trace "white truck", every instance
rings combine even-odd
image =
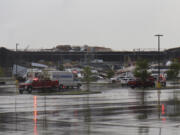
[[[59,89],[68,88],[73,88],[77,87],[75,88],[80,88],[81,84],[80,82],[75,80],[74,77],[73,73],[72,72],[62,71],[49,71],[48,73],[51,80],[58,80],[59,84]]]

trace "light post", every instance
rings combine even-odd
[[[17,73],[17,55],[18,45],[20,44],[16,43],[16,61],[15,59],[16,67],[16,77],[15,75],[16,79],[15,77],[16,81],[16,93],[17,95],[18,86]],[[17,118],[16,105],[16,94],[15,96],[15,112],[16,118],[15,116],[16,120],[16,131],[17,129]]]
[[[158,75],[157,82],[157,86],[158,92],[157,90],[158,98],[158,105],[159,115],[159,119],[160,117],[160,86],[161,88],[160,83],[160,77],[159,79],[160,75],[160,37],[164,36],[160,34],[158,34],[154,36],[158,37]]]
[[[16,43],[16,57],[17,55],[18,45],[20,44]],[[16,78],[17,76],[17,56],[16,58]]]
[[[160,34],[158,34],[154,36],[158,37],[158,76],[157,80],[159,83],[160,71],[160,37],[164,36]]]

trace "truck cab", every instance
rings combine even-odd
[[[47,79],[39,80],[41,79],[35,78],[32,80],[30,79],[24,82],[25,83],[20,83],[19,88],[19,93],[22,94],[23,94],[24,91],[28,91],[26,92],[31,93],[33,89],[34,90],[38,90],[38,89],[42,90],[47,89],[51,89],[58,88],[59,84],[58,81],[54,81]]]

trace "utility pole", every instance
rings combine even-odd
[[[158,79],[157,77],[159,83],[160,71],[160,37],[164,36],[160,34],[158,34],[154,36],[158,37]]]
[[[160,34],[158,34],[154,36],[158,37],[158,75],[157,82],[157,86],[158,92],[157,90],[158,98],[158,106],[159,116],[159,120],[160,118],[160,92],[161,94],[160,89],[161,85],[160,84],[160,77],[159,79],[160,75],[160,37],[164,36]]]
[[[17,55],[18,45],[20,44],[16,43],[16,61],[15,59],[16,67],[16,79],[15,77],[16,81],[16,94],[17,94],[18,85],[17,76]],[[17,105],[16,99],[16,95],[15,96],[15,112],[16,118],[15,116],[16,120],[16,132],[17,130],[17,116],[16,103]]]
[[[16,43],[16,57],[17,55],[18,45],[20,44]],[[16,58],[16,78],[17,76],[17,56]]]

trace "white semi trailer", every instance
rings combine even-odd
[[[80,82],[75,80],[74,77],[73,73],[65,71],[48,71],[49,76],[51,80],[58,80],[59,84],[59,88],[61,89],[66,88],[73,88],[77,87],[75,88],[80,88],[81,84]]]

